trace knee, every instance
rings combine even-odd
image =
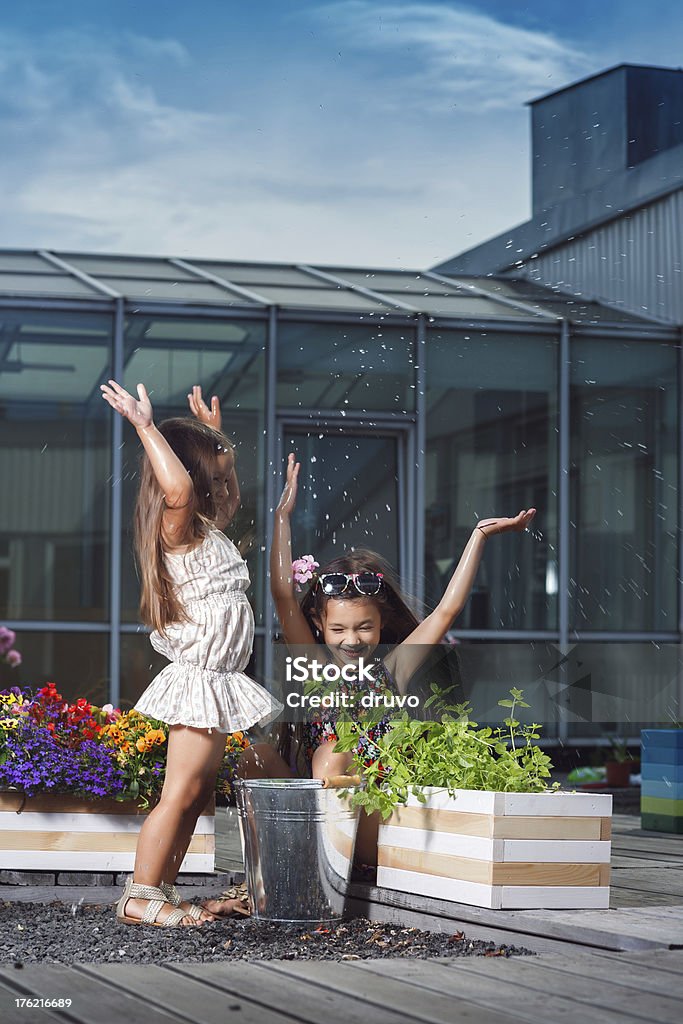
[[[162,794],[161,802],[170,804],[182,814],[199,814],[205,807],[213,791],[213,787],[199,781],[190,780],[182,787]]]

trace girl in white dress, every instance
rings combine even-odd
[[[135,706],[139,712],[169,724],[166,774],[160,799],[141,828],[133,873],[117,906],[117,919],[126,924],[195,925],[244,908],[240,900],[209,900],[200,907],[181,899],[174,884],[199,816],[212,795],[225,747],[226,735],[272,719],[282,709],[267,691],[243,673],[252,651],[254,631],[253,614],[245,593],[250,581],[246,565],[232,542],[223,533],[240,504],[232,443],[221,433],[221,416],[217,397],[208,409],[197,386],[188,398],[196,419],[170,419],[155,427],[151,404],[144,385],[139,383],[137,400],[113,380],[102,386],[102,397],[135,427],[144,449],[135,518],[135,544],[141,579],[141,618],[152,629],[151,643],[171,661],[146,689]]]

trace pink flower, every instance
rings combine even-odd
[[[0,627],[0,655],[4,655],[12,648],[16,638],[15,632],[3,626],[4,627]]]
[[[319,564],[311,554],[300,557],[292,562],[292,573],[296,586],[297,592],[302,590],[301,584],[305,584],[313,578],[315,569],[319,567]]]
[[[6,655],[6,662],[12,667],[16,667],[21,664],[22,660],[21,654],[17,650],[11,649]]]

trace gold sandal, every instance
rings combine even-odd
[[[180,909],[174,909],[163,921],[157,921],[156,919],[160,911],[169,901],[162,890],[158,887],[135,883],[131,875],[126,881],[123,894],[116,905],[116,918],[119,923],[140,925],[145,924],[161,927],[178,927],[183,919],[187,916],[186,912]],[[141,918],[128,917],[125,913],[125,908],[129,899],[141,899],[149,901]]]

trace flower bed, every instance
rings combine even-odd
[[[36,691],[15,687],[0,692],[0,869],[132,871],[139,829],[161,794],[165,773],[168,726],[133,711],[123,712],[109,704],[99,708],[82,697],[69,704],[51,682]],[[213,872],[215,800],[214,796],[199,819],[180,871]],[[250,743],[242,732],[227,737],[224,758],[217,775],[216,794],[229,797],[239,754]],[[14,633],[0,627],[0,657],[13,667],[21,662],[20,656],[9,660],[1,646],[14,643]]]
[[[148,718],[133,710],[124,713],[108,704],[100,708],[81,698],[69,705],[51,682],[35,692],[17,687],[0,692],[0,789],[16,789],[27,795],[58,793],[94,800],[106,798],[137,801],[141,810],[147,809],[159,799],[165,774],[168,728],[164,723]],[[232,789],[232,779],[240,752],[250,744],[242,732],[227,737],[224,759],[217,775],[216,792],[228,796]]]

